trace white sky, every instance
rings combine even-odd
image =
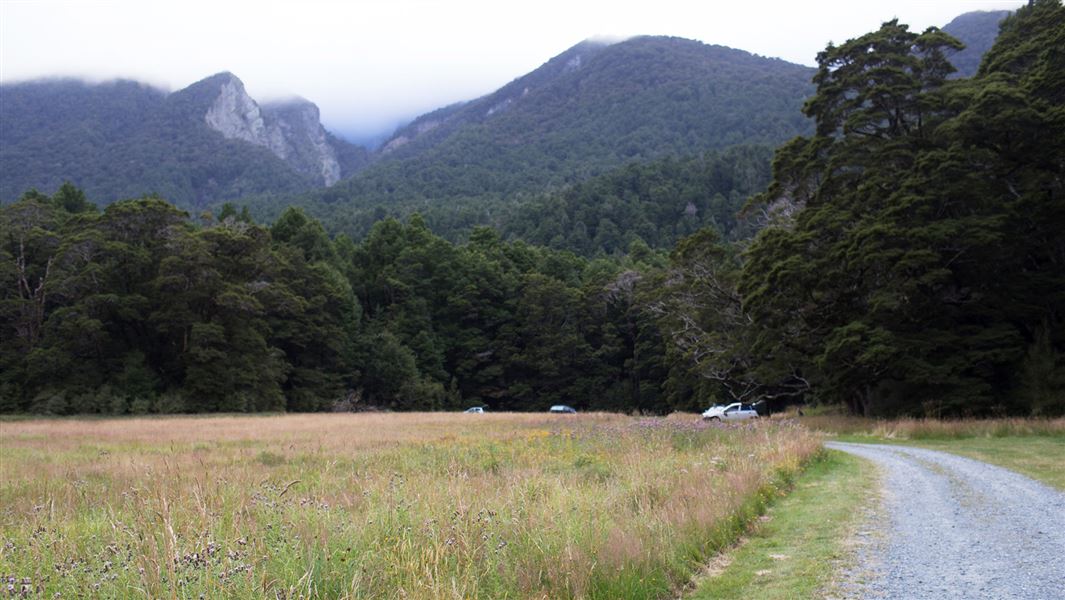
[[[648,34],[681,36],[810,65],[829,40],[838,43],[878,28],[881,22],[897,17],[917,32],[931,25],[942,26],[959,14],[975,10],[1016,9],[1024,0],[794,0],[790,1],[638,0],[541,0],[518,3],[501,0],[261,0],[253,2],[222,0],[0,0],[0,82],[10,82],[45,76],[77,76],[90,79],[132,78],[175,90],[222,70],[235,73],[256,100],[298,95],[318,103],[327,129],[350,134],[376,134],[427,110],[486,94],[535,68],[585,38]]]

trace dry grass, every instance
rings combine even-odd
[[[905,418],[888,420],[839,415],[815,415],[800,417],[801,422],[808,427],[828,433],[852,436],[866,436],[884,439],[919,440],[928,439],[951,439],[989,437],[1037,436],[1065,436],[1065,418],[1046,419],[1034,418],[962,419],[923,419]]]
[[[0,574],[14,578],[12,585],[45,595],[172,598],[223,597],[320,598],[571,598],[662,597],[684,581],[714,550],[729,542],[775,491],[774,483],[795,473],[820,446],[819,436],[787,422],[719,428],[685,418],[635,419],[613,415],[548,416],[544,415],[365,414],[98,420],[55,420],[0,423]]]
[[[951,420],[915,419],[880,420],[838,415],[812,415],[798,418],[803,425],[845,441],[905,444],[949,452],[990,463],[1016,471],[1060,489],[1065,489],[1065,418],[1046,419],[1034,418],[968,419]]]

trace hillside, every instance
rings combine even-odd
[[[678,38],[640,37],[614,44],[584,41],[490,95],[430,112],[398,131],[382,148],[374,164],[338,185],[297,198],[281,195],[254,200],[253,208],[261,218],[274,218],[287,204],[302,204],[335,230],[360,235],[382,214],[453,207],[467,212],[471,204],[490,214],[493,203],[511,203],[526,195],[561,189],[609,172],[623,165],[670,157],[689,157],[739,144],[775,145],[810,129],[800,110],[805,97],[811,92],[813,69],[728,48]]]
[[[68,179],[101,204],[154,192],[184,207],[201,207],[224,200],[264,192],[294,193],[330,184],[351,173],[367,160],[367,153],[329,135],[319,123],[317,106],[301,99],[260,107],[244,90],[242,82],[230,73],[221,73],[170,94],[141,83],[122,80],[94,85],[74,80],[43,80],[1,86],[0,112],[0,199],[9,203],[31,187],[50,193]]]
[[[713,227],[726,239],[742,239],[753,234],[752,225],[737,216],[748,197],[764,190],[770,179],[771,148],[764,146],[735,146],[727,150],[684,159],[668,158],[645,163],[633,163],[559,192],[550,193],[520,204],[503,216],[501,227],[504,237],[559,249],[566,249],[585,256],[620,255],[630,251],[638,240],[653,248],[670,249],[683,237],[691,235],[703,227]]]
[[[975,11],[960,15],[944,26],[942,29],[965,44],[965,49],[951,56],[950,60],[957,70],[956,76],[963,77],[970,77],[974,75],[979,67],[982,57],[992,46],[998,34],[1000,22],[1009,15],[1011,11]]]
[[[515,193],[577,182],[628,162],[674,155],[689,155],[740,143],[776,144],[807,130],[808,124],[798,111],[811,88],[812,69],[731,49],[678,38],[641,37],[610,45],[588,41],[580,43],[488,96],[426,115],[398,132],[383,148],[379,164],[353,179],[346,187],[349,196],[403,199],[412,196],[433,198]]]

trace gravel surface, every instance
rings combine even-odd
[[[986,463],[936,451],[908,447],[830,442],[826,446],[874,461],[883,470],[883,504],[875,527],[878,540],[859,551],[859,569],[846,577],[859,584],[847,586],[847,597],[905,599],[1014,599],[1047,600],[1065,599],[1065,494],[1022,475]]]

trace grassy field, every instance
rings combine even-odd
[[[827,416],[801,416],[800,421],[808,427],[825,433],[841,441],[910,445],[949,452],[1001,466],[1024,474],[1065,491],[1065,419],[1022,419],[944,420],[918,419],[877,420],[855,417]]]
[[[707,575],[699,579],[695,590],[686,600],[735,599],[787,600],[824,597],[833,582],[834,566],[847,558],[845,539],[853,526],[860,507],[867,504],[877,485],[876,469],[871,463],[837,451],[829,451],[800,476],[793,491],[771,507],[742,545],[722,555]]]
[[[674,595],[715,551],[728,546],[819,450],[820,435],[786,422],[726,427],[708,426],[693,418],[639,419],[610,415],[551,416],[537,415],[380,414],[84,420],[34,420],[0,423],[0,574],[14,578],[15,589],[52,597],[247,598],[659,598]]]

